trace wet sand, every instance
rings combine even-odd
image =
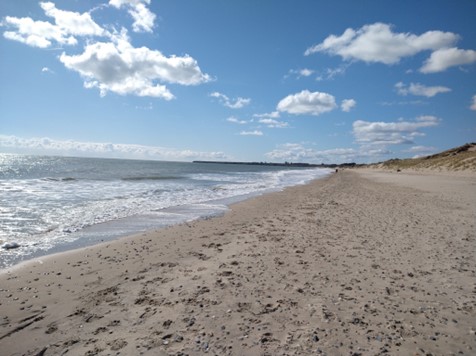
[[[2,355],[197,355],[206,353],[214,355],[373,355],[387,353],[394,355],[473,355],[476,351],[476,176],[388,173],[360,170],[347,170],[304,186],[294,187],[236,204],[225,216],[181,225],[36,260],[0,273],[0,349]]]

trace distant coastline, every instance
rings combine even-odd
[[[361,167],[393,170],[400,171],[404,169],[409,170],[457,171],[476,171],[476,143],[472,142],[436,154],[419,157],[403,159],[394,158],[381,162],[364,164],[351,162],[352,163],[332,164],[315,164],[299,162],[298,163],[286,162],[282,163],[262,162],[244,162],[222,161],[193,161],[193,163],[227,164],[248,165],[274,166],[285,167],[308,168],[354,168]]]
[[[223,161],[203,161],[199,160],[197,161],[193,161],[193,163],[214,164],[224,164],[245,165],[249,165],[272,166],[286,167],[313,168],[333,168],[354,167],[358,164],[351,162],[353,163],[331,164],[314,164],[298,162],[299,163],[286,162],[282,163],[264,162],[245,162]]]

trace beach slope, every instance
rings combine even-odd
[[[427,175],[346,170],[303,186],[294,187],[236,204],[222,217],[193,222],[33,261],[0,274],[0,348],[2,355],[48,355],[71,354],[102,355],[196,355],[206,353],[217,355],[292,355],[315,354],[369,355],[376,354],[427,355],[474,354],[476,347],[475,325],[476,315],[476,176]]]

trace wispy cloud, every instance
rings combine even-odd
[[[427,101],[419,100],[413,100],[409,101],[389,101],[381,102],[380,105],[385,106],[405,105],[427,105],[428,103]]]
[[[288,74],[284,76],[287,78],[291,76],[295,77],[298,79],[302,78],[303,77],[308,77],[315,73],[315,70],[310,69],[306,68],[302,68],[304,69],[293,69],[289,70]]]
[[[156,15],[149,10],[146,5],[150,5],[150,0],[110,0],[109,4],[119,9],[123,8],[127,8],[128,12],[134,20],[133,25],[133,32],[152,32],[154,27],[154,23]]]
[[[233,116],[228,118],[225,120],[231,123],[242,125],[246,124],[249,122],[245,120],[241,120]]]
[[[227,96],[226,95],[219,92],[214,92],[210,94],[210,97],[217,98],[223,105],[232,109],[240,109],[247,105],[251,102],[251,98],[244,98],[240,97],[232,99],[231,99]]]
[[[320,73],[316,79],[318,81],[328,80],[332,80],[336,78],[335,77],[344,75],[346,71],[350,64],[346,63],[334,68],[327,68],[322,72]]]
[[[276,119],[280,118],[280,112],[278,111],[272,111],[274,112],[259,114],[255,114],[252,116],[261,119]]]
[[[394,152],[384,147],[360,147],[356,149],[352,148],[336,148],[324,150],[318,150],[308,143],[285,143],[287,144],[280,145],[275,149],[265,154],[265,156],[274,161],[303,162],[307,162],[320,164],[360,162],[366,161],[373,162],[387,158]]]
[[[253,130],[255,131],[242,131],[238,134],[240,135],[245,136],[263,136],[263,132],[258,130]]]
[[[298,73],[300,77],[307,77],[311,76],[314,72],[315,71],[307,68],[305,68],[303,69],[298,70]]]
[[[433,116],[420,116],[414,121],[380,122],[371,122],[360,120],[355,121],[353,124],[353,134],[357,143],[364,145],[379,145],[384,146],[402,144],[414,144],[414,139],[417,137],[426,135],[420,129],[438,126],[441,120]]]
[[[45,137],[41,138],[25,138],[13,136],[0,135],[0,148],[7,152],[13,152],[31,154],[66,155],[71,156],[94,157],[117,158],[187,161],[199,159],[226,159],[229,157],[222,152],[205,152],[192,150],[129,144],[123,144],[87,142],[68,140],[56,140]]]
[[[276,120],[271,118],[261,118],[263,119],[259,119],[258,122],[265,125],[269,128],[285,128],[289,126],[288,122]]]
[[[417,158],[429,155],[434,153],[438,151],[436,147],[428,146],[423,146],[419,145],[421,146],[414,146],[407,150],[403,150],[402,152],[412,153],[413,154],[412,158]]]
[[[476,110],[476,95],[473,95],[472,100],[470,107],[471,110]]]
[[[428,153],[432,153],[437,151],[437,149],[436,147],[428,146],[424,146],[421,145],[417,146],[413,146],[407,150],[404,150],[404,152],[416,153],[421,154]]]
[[[395,86],[398,94],[405,96],[409,94],[413,95],[418,96],[432,97],[440,93],[445,93],[451,91],[451,89],[443,86],[426,86],[422,84],[418,83],[411,83],[407,85],[399,81]]]
[[[254,114],[253,117],[256,118],[258,123],[265,125],[269,128],[285,128],[289,127],[289,123],[285,121],[279,120],[280,116],[280,112],[278,111],[272,111],[274,112],[259,114]]]
[[[352,148],[339,148],[324,150],[317,150],[302,143],[285,143],[287,144],[280,145],[275,149],[265,154],[270,159],[274,161],[304,162],[317,163],[336,163],[351,162],[361,156],[358,151]]]
[[[43,67],[41,70],[42,73],[45,73],[54,74],[54,71],[47,67]]]

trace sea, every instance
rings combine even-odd
[[[324,177],[330,173],[329,169],[255,165],[178,162],[68,157],[36,156],[9,154],[0,154],[0,247],[0,268],[4,269],[23,261],[40,256],[95,244],[125,236],[176,224],[223,214],[232,203],[268,192],[278,191],[290,186],[304,184],[312,180]]]

